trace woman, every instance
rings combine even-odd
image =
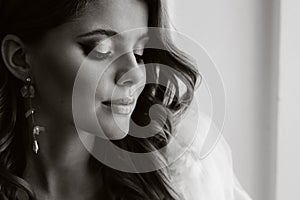
[[[132,152],[151,152],[166,146],[173,133],[176,121],[191,102],[195,85],[199,76],[195,68],[172,44],[166,33],[160,31],[149,36],[145,27],[167,27],[167,17],[161,0],[44,0],[34,1],[0,0],[0,37],[1,45],[0,74],[0,183],[1,199],[91,199],[152,199],[178,199],[199,198],[190,196],[187,188],[191,179],[187,178],[182,183],[183,175],[175,175],[176,168],[160,168],[150,172],[138,173],[125,172],[106,165],[96,160],[83,144],[77,132],[97,134],[90,124],[90,117],[94,112],[105,136],[120,148]],[[140,138],[129,135],[131,119],[141,127],[150,123],[150,107],[156,104],[167,108],[162,124],[159,113],[155,123],[148,128],[155,130],[159,124],[163,128],[150,137]],[[84,102],[78,110],[84,112],[79,116],[78,123],[74,122],[72,110],[73,87],[79,71],[84,66],[84,72],[80,79],[80,86],[75,101]],[[172,73],[165,73],[163,69],[157,70],[158,66],[149,63],[158,63],[172,67]],[[91,103],[86,98],[95,82],[95,101]],[[178,77],[187,89],[184,95],[179,97]],[[161,46],[161,50],[144,48],[148,42],[153,42]],[[157,157],[147,158],[147,162],[157,164],[161,158],[158,154]],[[161,80],[166,84],[155,84],[156,80]],[[133,29],[139,30],[127,33],[125,31]],[[145,84],[149,79],[154,80],[149,84]],[[150,67],[144,68],[148,62]],[[227,191],[233,191],[232,187]],[[170,94],[176,92],[175,96]]]

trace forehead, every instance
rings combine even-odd
[[[148,26],[148,11],[147,4],[142,0],[95,0],[90,3],[83,11],[81,16],[74,21],[78,30],[82,32],[95,29],[102,28],[114,30],[117,32],[123,32],[129,30]]]
[[[90,3],[81,11],[79,16],[70,20],[63,24],[48,31],[36,44],[46,44],[52,46],[61,46],[71,42],[78,41],[79,36],[102,29],[107,30],[112,30],[117,33],[127,32],[128,30],[137,29],[137,31],[130,32],[130,34],[121,34],[121,37],[114,37],[122,39],[122,43],[133,44],[143,35],[147,34],[148,21],[148,8],[144,0],[90,0]],[[142,27],[144,29],[138,29]]]

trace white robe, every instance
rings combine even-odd
[[[173,186],[178,194],[182,196],[183,200],[252,200],[243,189],[239,183],[233,171],[231,153],[230,149],[223,136],[208,157],[202,160],[197,157],[197,152],[188,151],[170,166],[172,182]]]
[[[202,149],[204,142],[207,137],[208,130],[210,126],[210,122],[208,118],[202,117],[197,113],[197,109],[193,109],[192,105],[186,117],[182,120],[181,125],[178,129],[179,132],[183,133],[171,139],[176,145],[171,146],[166,150],[167,158],[174,159],[174,155],[178,154],[178,150],[185,148],[186,150],[179,158],[168,167],[171,172],[172,185],[176,192],[181,196],[179,200],[252,200],[240,185],[233,171],[231,150],[229,146],[222,135],[220,135],[215,146],[214,145],[209,154],[204,158],[199,156]],[[187,144],[191,141],[187,134],[196,131],[196,134],[191,145],[187,148]],[[216,127],[212,126],[216,132]],[[195,126],[196,120],[197,122],[197,126]]]

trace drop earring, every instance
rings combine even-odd
[[[29,108],[25,114],[25,117],[26,119],[31,118],[31,120],[33,127],[32,131],[33,143],[33,150],[35,154],[37,154],[39,150],[39,147],[37,137],[40,133],[45,131],[45,128],[41,126],[35,124],[34,116],[35,110],[32,106],[32,100],[35,96],[35,91],[34,87],[32,83],[32,79],[29,77],[27,77],[23,86],[20,91],[23,98],[28,99],[28,102]]]

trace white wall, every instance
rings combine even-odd
[[[204,46],[221,71],[225,85],[227,97],[227,116],[224,130],[224,134],[232,147],[235,171],[243,186],[255,200],[275,200],[275,190],[276,124],[277,112],[278,44],[278,36],[279,2],[275,0],[181,0],[173,1],[173,13],[174,23],[178,30],[193,38]]]
[[[277,186],[276,188],[277,200],[300,199],[299,179],[300,177],[300,125],[299,109],[300,95],[300,26],[300,1],[294,0],[281,0],[281,16],[280,41],[279,90],[278,130],[278,136],[277,151],[278,155],[277,166]]]

